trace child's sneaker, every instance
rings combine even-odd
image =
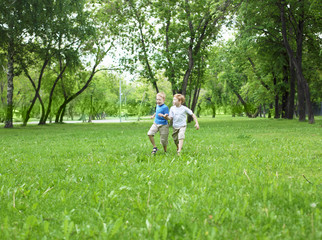
[[[156,154],[156,153],[158,150],[158,148],[156,147],[154,147],[152,152],[150,153],[152,154]]]

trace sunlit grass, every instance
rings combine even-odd
[[[287,120],[235,118],[219,116],[215,119],[207,118],[200,118],[201,129],[197,132],[191,123],[188,127],[183,151],[180,157],[176,156],[176,148],[169,137],[169,150],[166,154],[161,151],[155,156],[150,155],[152,148],[146,135],[151,123],[65,124],[42,126],[15,127],[14,129],[0,129],[1,158],[0,179],[0,239],[60,239],[64,238],[81,239],[95,238],[106,239],[302,239],[320,239],[322,235],[321,200],[322,120],[318,118],[315,125]]]

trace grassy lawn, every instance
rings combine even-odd
[[[146,134],[151,124],[150,122],[133,123],[71,124],[39,126],[33,125],[11,129],[0,128],[0,239],[220,239],[322,239],[322,183],[322,119],[318,117],[315,124],[301,123],[295,120],[253,119],[219,116],[215,119],[200,118],[200,130],[196,131],[191,123],[188,127],[183,151],[180,157],[176,156],[176,149],[170,135],[168,154],[159,151],[156,156],[151,156],[152,147]]]

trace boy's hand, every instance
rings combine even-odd
[[[154,115],[153,115],[149,118],[153,119],[154,117]]]
[[[196,123],[195,126],[196,130],[200,130],[198,129],[200,128],[198,123]]]
[[[165,116],[161,113],[159,113],[158,115],[159,117],[163,117]]]

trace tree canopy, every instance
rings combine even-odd
[[[271,0],[267,1],[209,0],[192,1],[188,0],[148,0],[87,0],[75,1],[65,0],[33,1],[5,0],[0,3],[0,60],[2,68],[0,75],[0,95],[1,99],[0,120],[10,129],[14,118],[21,119],[26,125],[30,118],[39,118],[39,124],[45,124],[48,119],[54,118],[56,122],[62,122],[65,115],[88,115],[92,118],[103,113],[110,115],[119,114],[116,105],[119,99],[117,89],[120,81],[124,88],[123,97],[127,102],[126,114],[139,114],[143,102],[149,99],[150,103],[145,102],[144,115],[153,111],[153,93],[164,91],[168,96],[179,92],[186,96],[187,106],[199,113],[211,114],[214,118],[217,112],[230,113],[249,117],[270,116],[292,119],[295,115],[302,122],[308,117],[309,123],[314,123],[314,115],[322,99],[321,58],[321,13],[322,7],[321,1]],[[124,70],[134,74],[135,81],[120,79]],[[113,63],[107,64],[103,60],[107,54],[117,60]],[[230,41],[222,37],[224,29],[229,29]]]

